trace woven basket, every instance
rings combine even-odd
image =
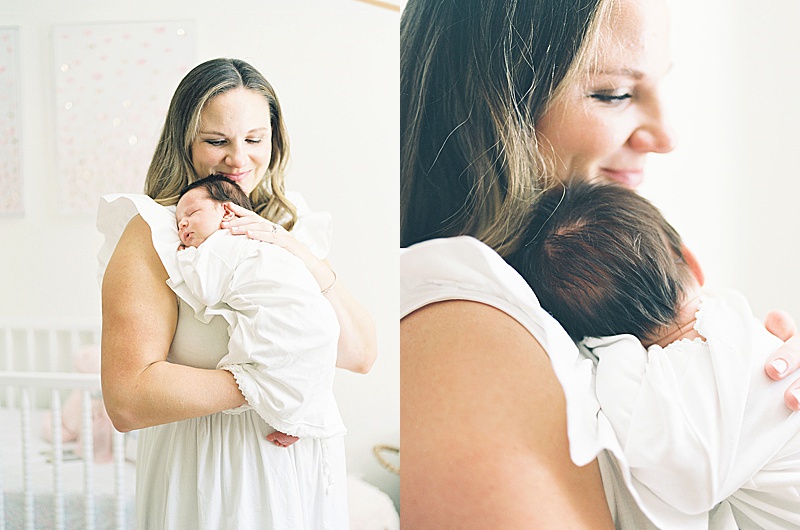
[[[377,445],[373,447],[373,452],[381,465],[391,472],[398,475],[400,474],[399,459],[400,450],[399,448],[387,445]],[[392,453],[397,455],[398,459],[398,464],[396,465],[389,461],[385,455],[388,453]]]

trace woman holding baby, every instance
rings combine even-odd
[[[292,232],[304,208],[285,194],[284,173],[289,153],[287,136],[277,95],[264,77],[245,61],[215,58],[196,67],[180,82],[171,102],[164,128],[147,174],[144,197],[119,208],[101,208],[98,225],[106,228],[107,262],[103,283],[102,383],[105,402],[114,425],[122,432],[141,428],[137,466],[137,524],[143,528],[339,528],[347,526],[345,480],[343,464],[343,446],[301,440],[287,449],[266,440],[271,433],[251,410],[236,414],[221,413],[247,404],[231,372],[215,368],[227,351],[228,336],[225,321],[217,317],[206,324],[196,319],[192,308],[168,286],[178,242],[173,208],[184,186],[210,174],[221,174],[236,182],[252,201],[253,212],[234,205],[236,216],[224,225],[231,233],[283,246],[302,260],[333,307],[340,326],[337,366],[357,372],[368,372],[376,357],[375,328],[367,311],[349,294],[328,264],[297,239],[312,240],[320,235]],[[338,451],[334,459],[326,451]],[[274,487],[280,476],[281,488]]]
[[[409,0],[401,24],[401,245],[406,248],[401,255],[401,434],[404,457],[401,480],[402,518],[409,528],[653,528],[626,487],[626,463],[615,458],[613,434],[596,420],[596,409],[584,399],[591,374],[574,372],[579,352],[559,324],[541,308],[532,290],[502,258],[517,249],[525,226],[541,192],[557,182],[577,177],[614,181],[635,189],[642,181],[649,153],[670,153],[675,141],[663,111],[660,86],[670,67],[666,5],[660,0],[611,0],[448,2],[437,0]],[[797,368],[800,340],[793,338],[776,353],[766,372],[776,379]],[[777,318],[770,328],[785,340],[794,332],[790,322]],[[786,405],[800,410],[800,404],[787,390]]]

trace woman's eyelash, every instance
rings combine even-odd
[[[618,102],[626,100],[632,98],[632,93],[615,94],[609,93],[604,93],[595,93],[589,94],[591,98],[605,103]]]
[[[205,142],[213,146],[220,146],[225,144],[227,140],[206,140]],[[245,140],[249,143],[254,144],[261,143],[263,139],[261,138],[254,138]]]

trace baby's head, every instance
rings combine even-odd
[[[212,175],[189,184],[181,191],[177,205],[176,214],[179,235],[182,245],[196,247],[202,243],[213,233],[219,229],[222,221],[236,217],[230,206],[231,202],[248,209],[252,209],[251,202],[243,190],[233,180],[221,175]]]
[[[631,190],[615,184],[579,181],[544,192],[522,240],[522,246],[506,259],[530,284],[543,307],[557,319],[575,341],[587,336],[599,337],[628,333],[640,339],[643,343],[652,342],[667,328],[674,325],[683,304],[702,278],[693,256],[683,248],[680,236],[651,203]]]

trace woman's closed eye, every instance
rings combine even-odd
[[[618,104],[623,102],[632,98],[633,94],[629,92],[608,92],[600,91],[589,94],[589,97],[602,103],[609,104]]]
[[[208,139],[210,140],[205,140],[205,144],[206,143],[215,147],[219,147],[225,145],[228,141],[224,139]],[[263,138],[249,138],[244,141],[250,144],[258,144],[262,142]]]

